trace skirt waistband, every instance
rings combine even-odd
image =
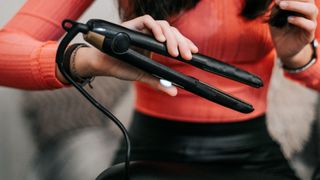
[[[135,111],[133,118],[133,121],[131,125],[130,132],[138,132],[150,135],[155,134],[159,134],[172,136],[190,136],[188,135],[197,136],[223,136],[234,135],[262,133],[268,133],[266,123],[266,116],[264,115],[251,119],[245,120],[247,121],[224,123],[195,123],[183,122],[165,119],[155,117],[151,116]]]

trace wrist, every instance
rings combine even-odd
[[[282,63],[284,68],[287,69],[298,69],[302,67],[303,67],[310,62],[313,58],[314,51],[312,45],[310,44],[308,44],[298,53],[292,57],[289,57],[285,58],[279,57]]]
[[[67,79],[71,81],[72,82],[76,82],[84,86],[89,83],[90,87],[91,87],[91,82],[93,81],[94,77],[95,76],[89,76],[91,71],[88,65],[90,61],[90,59],[82,56],[82,53],[78,54],[80,49],[91,49],[85,44],[81,43],[77,43],[77,44],[70,45],[66,50],[64,55],[63,66],[63,75],[67,74],[68,76],[64,77]]]
[[[90,57],[91,52],[92,48],[88,47],[80,47],[77,51],[74,57],[74,71],[76,71],[77,75],[83,78],[86,78],[95,76],[94,72],[95,72],[93,63],[92,62],[92,58],[93,56]]]
[[[56,68],[55,75],[56,73],[56,77],[61,83],[66,84],[70,84],[68,82],[64,77],[58,67],[57,65],[56,67],[55,70]]]
[[[317,40],[313,40],[309,45],[310,46],[305,47],[297,56],[294,57],[298,59],[291,59],[291,64],[283,64],[283,68],[286,72],[295,74],[306,70],[314,64],[317,60],[317,50],[318,44]],[[305,57],[310,57],[309,60]],[[310,49],[311,46],[311,51]],[[284,62],[286,62],[285,60]],[[306,48],[308,49],[305,49]]]

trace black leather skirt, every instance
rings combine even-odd
[[[242,122],[228,123],[186,123],[152,117],[138,112],[135,112],[129,131],[132,142],[132,161],[138,161],[145,160],[150,161],[173,162],[198,164],[230,170],[235,169],[240,169],[253,171],[267,173],[290,179],[298,179],[281,152],[280,146],[269,135],[266,124],[266,117],[262,116]],[[119,163],[124,161],[125,153],[124,144],[123,142],[114,160],[114,164]]]

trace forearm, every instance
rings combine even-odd
[[[320,61],[317,59],[312,59],[312,56],[314,55],[309,55],[313,53],[313,49],[310,45],[311,49],[311,53],[308,53],[309,50],[304,50],[307,52],[304,52],[309,54],[306,55],[305,60],[308,61],[304,64],[298,64],[298,62],[296,67],[292,66],[293,69],[296,69],[301,67],[305,67],[307,68],[297,72],[294,71],[293,73],[289,71],[285,70],[285,73],[286,77],[287,77],[308,87],[315,90],[320,91]],[[320,52],[319,48],[317,48],[316,50],[315,48],[316,54],[319,54]],[[303,56],[299,59],[302,59],[303,61]],[[297,57],[297,61],[299,60]]]
[[[316,90],[320,90],[320,64],[317,55],[319,51],[313,44],[309,43],[314,39],[319,37],[319,29],[317,25],[320,19],[318,17],[318,8],[319,4],[313,0],[306,0],[302,1],[296,0],[277,0],[275,2],[278,7],[273,9],[271,17],[277,17],[277,14],[282,11],[288,11],[293,13],[288,17],[283,17],[287,19],[287,23],[284,27],[279,27],[271,25],[270,28],[273,41],[278,56],[282,62],[286,76],[306,86]],[[279,13],[278,17],[280,17]]]
[[[22,34],[18,34],[13,32],[7,32],[3,30],[0,33],[0,76],[3,78],[0,78],[0,85],[5,86],[17,88],[34,90],[47,89],[53,89],[63,87],[63,84],[56,78],[55,69],[55,57],[57,46],[57,42],[40,42],[33,39],[28,36]]]
[[[64,79],[56,67],[55,58],[58,43],[50,40],[57,40],[65,33],[61,27],[61,23],[65,18],[76,19],[83,13],[85,9],[89,7],[93,0],[52,1],[40,0],[28,0],[12,19],[0,31],[0,77],[0,85],[18,88],[35,90],[52,89],[64,87]]]

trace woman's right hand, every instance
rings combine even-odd
[[[143,71],[123,62],[106,55],[98,50],[94,48],[84,48],[79,49],[76,54],[75,59],[75,68],[78,74],[83,77],[100,76],[110,76],[125,80],[138,81],[145,83],[149,85],[154,88],[164,92],[174,97],[177,93],[176,87],[172,86],[168,88],[161,85],[159,79]],[[198,49],[190,40],[185,37],[175,28],[169,25],[169,23],[165,21],[158,21],[154,20],[151,16],[146,15],[123,23],[122,25],[128,28],[146,33],[152,33],[156,39],[161,42],[166,42],[169,54],[175,57],[180,54],[184,59],[189,60],[192,58],[192,53],[197,53]]]

